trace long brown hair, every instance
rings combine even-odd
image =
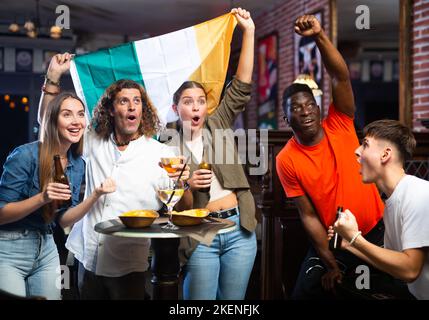
[[[160,127],[160,121],[158,117],[156,109],[152,104],[144,88],[138,83],[132,80],[124,79],[117,81],[108,87],[103,95],[100,99],[94,111],[94,115],[91,122],[91,129],[94,129],[97,134],[104,139],[108,139],[110,135],[114,130],[114,120],[110,113],[114,108],[113,104],[118,93],[123,89],[136,89],[140,91],[142,102],[142,118],[138,130],[141,135],[145,135],[146,137],[150,137],[156,134]]]
[[[46,108],[45,113],[43,114],[39,137],[39,172],[40,190],[45,190],[49,182],[52,182],[53,170],[53,156],[60,153],[60,139],[58,129],[58,120],[62,103],[67,99],[70,98],[77,100],[84,106],[84,104],[78,96],[70,92],[62,92],[51,101]],[[56,209],[54,200],[42,207],[43,215],[46,222],[50,221],[54,214]],[[74,157],[82,155],[83,145],[83,135],[78,143],[72,144],[70,148]]]

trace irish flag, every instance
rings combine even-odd
[[[231,40],[236,23],[236,18],[229,13],[212,20],[181,30],[156,37],[128,43],[115,47],[77,56],[72,61],[70,70],[76,92],[86,105],[90,116],[98,101],[107,87],[117,80],[124,79],[131,79],[138,82],[144,86],[152,102],[157,109],[159,117],[164,124],[178,119],[172,110],[172,98],[174,93],[184,81],[191,80],[197,81],[203,84],[208,94],[209,113],[214,111],[219,102],[226,75],[229,60]]]

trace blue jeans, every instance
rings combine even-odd
[[[0,230],[0,289],[13,294],[21,296],[41,296],[51,300],[57,300],[61,299],[61,288],[56,286],[56,281],[60,276],[59,269],[60,263],[57,248],[53,238],[52,234],[46,234],[35,231],[24,230],[12,231]],[[59,281],[59,286],[61,285],[61,281]]]
[[[223,300],[244,300],[248,283],[255,259],[257,249],[255,232],[250,232],[240,227],[239,215],[228,218],[236,223],[239,227],[236,231],[216,235],[210,247],[200,243],[192,254],[185,267],[183,290],[183,298],[186,300],[212,300],[216,299]]]

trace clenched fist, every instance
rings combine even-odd
[[[322,28],[319,21],[317,20],[315,16],[311,15],[305,15],[298,18],[295,23],[295,32],[300,35],[306,37],[313,36],[317,36],[322,30]]]

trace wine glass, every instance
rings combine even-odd
[[[176,181],[168,177],[162,177],[158,179],[157,188],[157,193],[159,198],[167,207],[167,213],[169,217],[169,220],[166,226],[162,227],[168,229],[179,229],[171,222],[172,216],[172,212],[175,205],[180,200],[184,193],[184,188],[183,181],[179,180]]]

